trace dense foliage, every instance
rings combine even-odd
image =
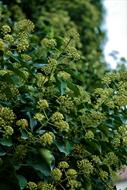
[[[104,33],[101,29],[101,23],[103,19],[103,8],[100,0],[95,1],[91,0],[76,0],[72,1],[68,0],[41,0],[28,2],[28,0],[6,1],[0,3],[0,24],[1,28],[0,33],[0,189],[4,190],[21,190],[25,189],[32,190],[108,190],[115,189],[113,182],[116,171],[126,164],[127,150],[127,127],[126,123],[127,113],[127,72],[125,69],[111,72],[105,65],[102,50],[104,39]]]

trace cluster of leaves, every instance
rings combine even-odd
[[[10,190],[17,189],[21,190],[25,189],[34,190],[74,190],[78,189],[83,190],[110,190],[114,188],[113,180],[115,173],[121,166],[126,164],[127,148],[127,128],[126,124],[127,110],[127,71],[114,72],[105,74],[106,70],[105,65],[101,65],[103,61],[99,44],[99,39],[95,41],[96,37],[100,35],[99,30],[101,10],[101,5],[99,0],[93,6],[93,1],[62,1],[42,1],[31,1],[31,5],[27,4],[23,1],[11,2],[10,9],[1,3],[0,6],[1,23],[0,40],[0,189]],[[28,5],[31,12],[31,18],[35,21],[36,25],[26,17],[25,9]],[[79,12],[80,17],[80,26],[77,26],[78,20],[77,16]],[[82,14],[84,8],[86,9],[86,13]],[[36,4],[37,10],[34,9],[34,3]],[[95,17],[91,23],[91,16]],[[86,35],[82,32],[87,30]],[[67,5],[67,10],[64,9]],[[88,34],[91,30],[91,35]]]

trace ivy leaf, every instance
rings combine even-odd
[[[50,176],[51,170],[54,167],[54,163],[55,159],[53,155],[51,153],[47,152],[48,156],[47,154],[46,156],[46,152],[44,152],[44,150],[40,149],[41,150],[37,150],[34,148],[33,147],[29,153],[29,155],[26,166],[31,167],[38,173],[41,173],[42,176]],[[47,159],[46,161],[46,157],[47,156],[48,161]],[[40,174],[39,175],[40,177]]]
[[[7,137],[9,138],[3,138],[0,140],[0,144],[4,146],[11,147],[13,145],[11,137]]]
[[[56,145],[59,151],[65,154],[66,156],[70,154],[72,150],[73,146],[71,145],[73,144],[67,141],[65,144],[63,143],[56,142]]]
[[[4,156],[6,153],[2,148],[1,146],[0,148],[0,156]]]
[[[50,167],[52,169],[54,165],[55,159],[51,151],[47,149],[43,148],[42,147],[39,151],[42,157]]]
[[[26,187],[27,183],[27,181],[25,177],[21,175],[17,175],[17,177],[19,184],[21,190],[22,190]]]
[[[76,84],[73,83],[69,81],[67,81],[67,85],[73,92],[74,90],[74,92],[76,96],[80,95],[80,93],[79,89]]]
[[[60,92],[61,96],[64,95],[67,87],[67,82],[66,81],[62,81],[61,79],[60,85],[59,89],[60,87]]]

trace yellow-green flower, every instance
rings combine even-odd
[[[45,38],[41,40],[41,45],[42,45],[48,48],[52,48],[56,46],[57,44],[56,45],[56,40],[55,39],[51,39]]]
[[[7,33],[4,37],[4,41],[11,43],[15,42],[14,41],[14,39],[12,35],[8,34]]]
[[[72,178],[76,178],[77,176],[77,171],[74,169],[68,169],[66,173],[68,177],[72,179]]]
[[[68,189],[72,190],[79,189],[81,185],[82,184],[78,181],[74,179],[70,179],[69,181],[68,179],[67,186],[67,187],[71,187]],[[84,190],[84,189],[83,188],[83,190]]]
[[[35,182],[31,182],[31,181],[27,183],[27,188],[30,190],[37,190],[37,184]]]
[[[27,50],[29,46],[29,42],[28,39],[24,39],[26,38],[23,39],[18,41],[17,44],[17,49],[19,52]]]
[[[57,77],[64,80],[69,80],[71,76],[70,74],[64,71],[60,71],[59,73],[58,71]]]
[[[40,144],[45,145],[43,146],[47,145],[51,145],[53,142],[54,138],[54,134],[50,132],[46,132],[46,133],[42,135],[39,139]]]
[[[61,131],[65,131],[68,132],[70,128],[68,123],[66,121],[60,120],[61,121],[57,121],[54,123],[57,128]]]
[[[4,127],[5,131],[5,134],[4,134],[6,137],[11,136],[14,132],[13,128],[10,126],[6,126]]]
[[[51,173],[53,178],[55,181],[59,181],[61,179],[62,175],[62,173],[60,169],[58,168],[54,168]]]
[[[3,34],[6,34],[11,32],[11,29],[9,25],[4,25],[3,24],[2,29]]]
[[[44,115],[40,113],[36,113],[34,117],[34,119],[35,119],[41,122],[42,121],[46,118],[45,117]]]
[[[45,109],[49,107],[48,101],[44,99],[42,99],[37,102],[37,107],[41,110]]]
[[[19,126],[23,128],[24,129],[28,127],[28,121],[25,119],[21,119],[16,122],[17,126]]]
[[[62,115],[60,112],[55,112],[51,117],[51,121],[54,122],[59,121],[64,119],[63,113]]]
[[[35,26],[34,26],[33,22],[28,19],[24,19],[20,21],[19,20],[16,24],[15,22],[15,31],[20,32],[18,31],[23,31],[28,32],[28,33],[33,31]]]
[[[0,50],[2,50],[3,51],[5,46],[4,42],[0,37]]]
[[[90,130],[88,131],[87,131],[85,135],[85,139],[94,139],[94,133]]]
[[[88,161],[90,160],[84,159],[80,161],[78,161],[77,165],[80,171],[83,172],[84,175],[88,176],[93,173],[93,168],[94,170],[92,163],[90,162]]]
[[[39,190],[56,190],[56,187],[55,189],[54,185],[44,182],[39,182],[37,186]]]
[[[67,162],[63,161],[62,161],[58,164],[58,168],[62,169],[66,169],[69,168],[69,164]]]

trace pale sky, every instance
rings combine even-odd
[[[104,4],[107,12],[107,14],[105,22],[106,22],[105,27],[107,29],[108,35],[108,40],[105,46],[105,53],[106,61],[111,64],[111,67],[114,68],[116,67],[116,61],[113,60],[111,56],[108,55],[114,50],[119,52],[119,57],[125,57],[127,60],[127,0],[104,0]]]

